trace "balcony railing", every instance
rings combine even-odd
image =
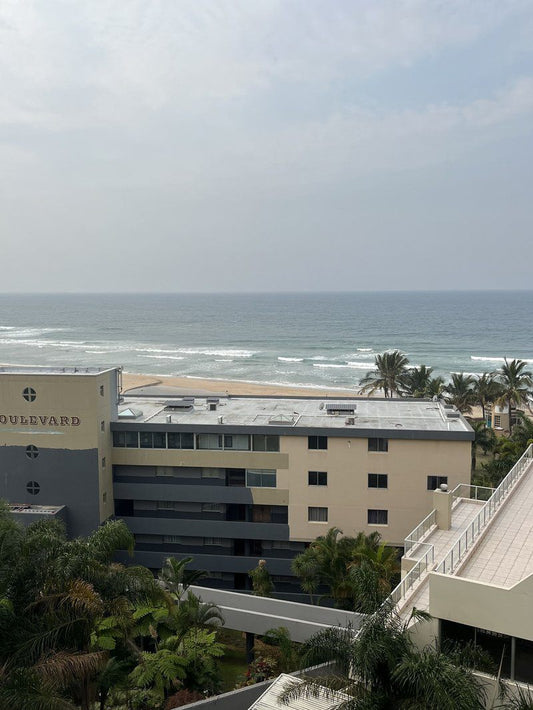
[[[407,556],[409,552],[415,545],[419,544],[422,539],[436,524],[436,511],[432,510],[426,518],[405,538],[404,545],[404,554]]]
[[[397,586],[391,593],[385,603],[391,603],[395,605],[403,598],[405,598],[408,593],[420,579],[425,572],[433,565],[434,559],[434,546],[426,543],[418,543],[421,547],[425,548],[425,552],[412,568],[405,576]]]
[[[503,502],[512,490],[530,464],[533,457],[533,444],[530,444],[520,459],[513,467],[495,490],[472,522],[455,543],[446,556],[434,571],[444,574],[452,574],[484,529],[500,507]]]

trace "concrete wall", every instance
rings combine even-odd
[[[531,613],[533,596],[533,574],[511,587],[506,588],[457,577],[433,573],[429,575],[430,613],[435,617],[516,637],[533,641],[533,614]]]

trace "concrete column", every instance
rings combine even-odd
[[[447,530],[451,529],[452,511],[452,495],[446,490],[436,489],[433,494],[433,506],[436,512],[436,524],[438,529]]]
[[[254,659],[253,649],[255,642],[255,633],[246,632],[246,660],[247,664],[251,664]]]

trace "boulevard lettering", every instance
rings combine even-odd
[[[23,415],[8,415],[0,414],[0,425],[10,424],[13,425],[46,426],[80,426],[80,419],[76,416],[60,416],[36,415],[31,415],[27,416]]]

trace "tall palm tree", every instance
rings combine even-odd
[[[376,369],[368,373],[360,382],[361,388],[361,392],[367,392],[372,394],[378,390],[383,390],[385,398],[392,397],[400,393],[406,372],[406,368],[409,362],[406,356],[396,349],[395,351],[387,352],[375,356],[375,363]]]
[[[501,394],[501,386],[495,378],[494,373],[483,373],[482,375],[478,376],[474,384],[473,388],[476,399],[476,403],[480,405],[482,410],[482,417],[485,422],[486,418],[486,406],[495,402]]]
[[[509,433],[512,434],[512,407],[524,404],[529,404],[530,391],[533,386],[533,376],[531,371],[524,369],[528,366],[525,361],[517,359],[508,362],[506,357],[505,362],[497,373],[496,378],[502,388],[501,393],[497,401],[501,405],[507,405],[509,416]]]
[[[427,397],[432,398],[441,398],[445,391],[445,381],[441,376],[437,376],[430,379],[430,380],[427,386]]]
[[[466,375],[463,373],[453,373],[451,381],[446,387],[446,393],[445,398],[447,402],[454,405],[461,413],[468,414],[472,412],[472,407],[476,402],[474,391],[475,378],[471,375]]]
[[[407,371],[403,378],[403,384],[404,392],[407,396],[415,398],[423,398],[429,396],[428,392],[433,368],[422,365],[421,366],[412,368]]]

